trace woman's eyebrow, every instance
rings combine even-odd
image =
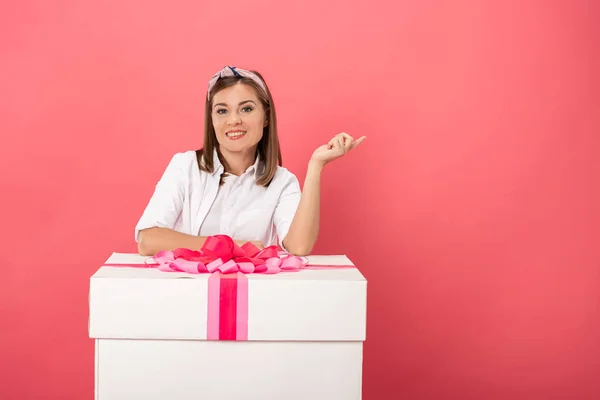
[[[252,100],[245,100],[237,104],[240,106],[246,103],[252,103],[256,105],[256,103]],[[218,103],[214,105],[214,107],[219,106],[227,106],[227,104],[223,103]]]

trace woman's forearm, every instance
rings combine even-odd
[[[165,250],[174,250],[178,248],[188,248],[194,250],[200,250],[205,242],[206,237],[196,236],[185,234],[168,228],[154,227],[140,231],[140,239],[138,243],[138,251],[140,255],[147,256],[153,256],[160,251]]]
[[[140,231],[140,239],[138,243],[138,254],[145,256],[153,256],[160,251],[165,250],[174,250],[178,248],[185,248],[200,251],[207,238],[206,236],[195,236],[179,232],[171,229],[159,227],[154,227]],[[262,249],[264,245],[259,241],[233,240],[238,246],[242,246],[248,242],[253,243],[257,248]]]
[[[323,164],[319,162],[311,160],[308,166],[300,201],[296,212],[284,241],[283,246],[292,254],[302,256],[310,254],[318,238],[320,219],[320,189],[321,175],[323,168]]]

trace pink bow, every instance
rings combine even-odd
[[[207,238],[201,250],[199,251],[183,248],[176,249],[172,251],[160,251],[153,258],[158,265],[159,270],[167,272],[184,272],[193,274],[221,272],[226,274],[239,272],[246,273],[261,273],[272,274],[284,271],[295,271],[303,268],[309,263],[306,258],[278,252],[276,246],[270,246],[261,250],[249,242],[240,247],[228,235],[216,235]]]

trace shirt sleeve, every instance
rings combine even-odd
[[[152,196],[135,228],[135,241],[139,242],[139,232],[144,229],[155,227],[173,228],[178,217],[181,212],[184,198],[184,181],[187,176],[184,170],[183,159],[183,154],[177,153],[172,158],[159,181],[156,185]]]
[[[301,198],[301,191],[299,182],[295,175],[291,174],[283,189],[274,213],[274,221],[280,245],[284,251],[287,251],[283,245],[283,241],[287,235]]]

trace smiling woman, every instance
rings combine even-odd
[[[241,78],[234,75],[221,78],[210,88],[205,111],[205,129],[203,155],[210,166],[215,148],[224,165],[226,174],[240,175],[248,166],[253,164],[258,156],[265,164],[265,172],[257,184],[267,186],[275,174],[278,165],[282,165],[282,158],[279,147],[275,106],[270,92],[265,84],[261,84],[250,77],[246,78]],[[263,77],[255,71],[256,79],[263,83]],[[202,169],[202,163],[199,158],[200,165]],[[212,99],[209,95],[213,93]]]
[[[204,145],[202,149],[175,154],[156,186],[155,190],[135,229],[135,238],[141,255],[155,255],[158,251],[179,248],[200,249],[208,236],[225,233],[240,243],[252,240],[259,248],[279,244],[284,250],[296,255],[309,255],[318,237],[320,205],[320,180],[323,167],[328,163],[344,155],[363,141],[364,136],[357,140],[345,133],[340,133],[314,151],[309,161],[303,192],[295,175],[283,167],[277,129],[277,121],[274,102],[265,80],[258,72],[227,66],[210,78],[205,108]]]

